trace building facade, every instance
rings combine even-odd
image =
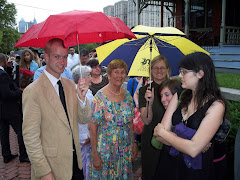
[[[114,17],[118,17],[119,18],[126,24],[127,24],[127,19],[128,5],[128,1],[127,1],[121,0],[123,1],[116,2],[114,5]]]
[[[35,18],[34,19],[33,21],[27,22],[22,18],[19,22],[19,28],[18,29],[19,33],[25,33],[32,25],[37,24],[37,22]]]
[[[108,16],[114,16],[114,6],[112,5],[110,5],[103,8],[103,13],[107,15]]]
[[[137,7],[136,2],[135,0],[130,0],[126,1],[122,0],[114,4],[114,7],[110,6],[108,6],[104,7],[103,12],[107,15],[111,15],[108,13],[114,11],[114,17],[118,17],[119,18],[130,28],[134,27],[134,26],[138,25],[138,11]],[[154,27],[161,27],[174,26],[172,15],[168,9],[166,9],[165,5],[162,9],[163,9],[163,25],[161,25],[161,10],[161,6],[157,5],[148,5],[147,7],[142,10],[139,16],[139,24]]]

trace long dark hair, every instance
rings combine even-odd
[[[188,70],[192,70],[196,73],[200,71],[201,69],[204,73],[204,76],[200,79],[196,89],[195,97],[196,109],[197,110],[202,106],[209,100],[212,98],[214,98],[221,101],[225,104],[226,104],[224,99],[221,94],[217,81],[216,82],[215,68],[211,58],[206,54],[201,52],[195,52],[184,57],[181,61],[179,66],[180,68],[184,68]],[[187,89],[184,93],[181,98],[181,107],[183,108],[187,108],[192,98],[192,90]]]

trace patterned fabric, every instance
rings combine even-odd
[[[134,111],[132,98],[129,92],[125,90],[125,99],[121,102],[118,103],[109,101],[101,89],[95,96],[92,102],[92,113],[91,122],[98,124],[97,139],[98,140],[97,149],[99,155],[103,162],[103,167],[101,171],[94,170],[92,164],[93,160],[91,155],[90,158],[89,179],[133,179],[132,166],[132,159],[131,155],[132,151],[132,136],[130,128],[130,123],[134,116]]]

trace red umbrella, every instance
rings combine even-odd
[[[83,11],[74,10],[69,12],[49,16],[48,19],[43,22],[33,25],[19,40],[14,47],[44,47],[47,41],[53,38],[59,38],[63,40],[66,47],[67,47],[79,44],[103,42],[111,40],[126,38],[131,39],[136,37],[132,32],[119,18],[107,16],[101,12]]]

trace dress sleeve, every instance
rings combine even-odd
[[[103,103],[101,103],[101,100],[98,95],[100,94],[96,94],[92,101],[91,107],[92,109],[92,113],[90,121],[94,123],[99,125],[103,123],[103,112],[104,112],[103,110],[104,106],[103,108]]]

